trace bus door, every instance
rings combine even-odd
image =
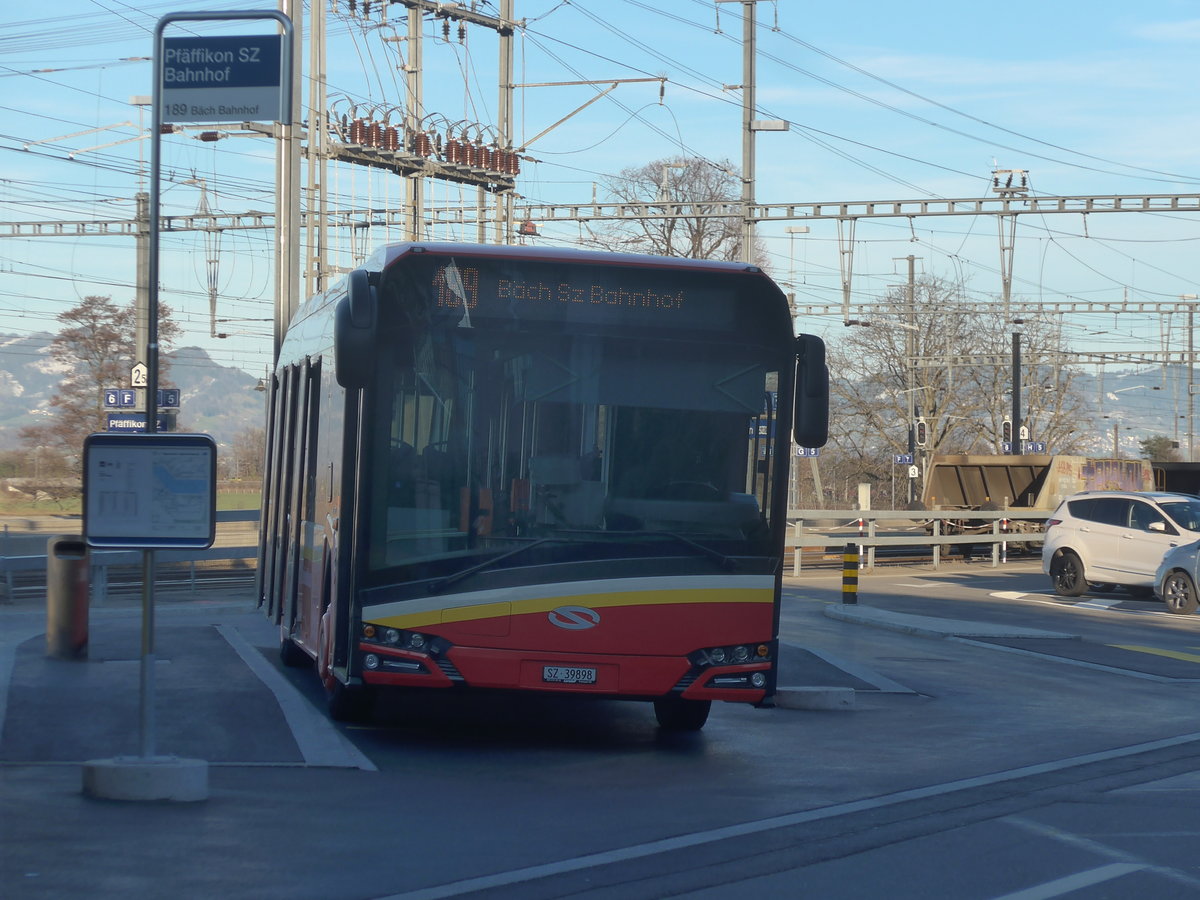
[[[274,620],[277,610],[274,596],[270,589],[270,573],[274,558],[267,535],[275,535],[274,521],[278,505],[274,496],[278,470],[277,431],[279,412],[277,404],[278,394],[278,379],[272,374],[266,386],[268,394],[266,431],[264,437],[264,453],[259,528],[259,544],[255,577],[255,589],[258,607],[266,606],[266,614]]]
[[[261,522],[264,572],[261,577],[268,613],[273,622],[280,623],[283,617],[282,594],[287,546],[289,503],[293,470],[291,463],[292,442],[290,438],[294,431],[295,399],[295,374],[292,368],[280,370],[273,379],[271,403],[271,432],[268,438],[266,475],[268,480],[264,488],[267,498],[263,501],[269,518]]]
[[[311,579],[313,573],[316,538],[312,522],[315,490],[317,404],[319,397],[319,368],[306,359],[303,366],[293,367],[293,386],[295,390],[291,431],[286,442],[289,490],[287,505],[286,535],[287,548],[283,558],[284,568],[280,595],[282,622],[291,631],[299,627],[304,636],[304,642],[310,646],[315,644],[315,615],[309,612],[312,600]]]

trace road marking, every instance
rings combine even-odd
[[[890,794],[736,824],[518,869],[479,876],[379,897],[375,900],[439,900],[488,889],[513,886],[529,881],[652,856],[680,849],[699,846],[855,813],[879,809],[914,800],[942,796],[963,790],[1004,783],[1026,777],[1064,770],[1104,760],[1117,759],[1165,748],[1200,742],[1200,731],[1161,740],[988,774],[930,786],[900,791]]]
[[[1050,900],[1086,887],[1104,883],[1147,868],[1147,865],[1128,863],[1113,863],[1093,869],[1067,876],[1026,889],[1003,895],[992,900]]]
[[[1075,602],[1071,598],[1054,594],[1024,594],[1016,592],[992,592],[989,596],[1004,599],[1018,600],[1063,608],[1078,608],[1103,610],[1116,609],[1123,614],[1138,616],[1172,616],[1176,615],[1162,610],[1120,608],[1122,603],[1132,599],[1128,597],[1100,598],[1085,601]]]
[[[1073,604],[1079,607],[1099,609],[1108,609],[1118,605],[1124,601],[1120,598],[1110,598],[1106,599],[1095,599]]]
[[[1115,861],[1113,865],[1133,867],[1129,871],[1146,870],[1165,878],[1194,888],[1200,885],[1200,881],[1183,871],[1169,867],[1156,865],[1128,852],[1081,835],[1065,831],[1054,826],[1021,816],[1010,816],[999,820],[1028,831]],[[1052,893],[1034,893],[1016,892],[992,900],[1029,900],[1056,897],[1076,889],[1126,874],[1122,873],[1095,881],[1088,881],[1072,886],[1061,884],[1075,878],[1101,872],[1112,867],[1106,866],[1034,887],[1029,891],[1037,891],[1053,885],[1060,888]]]
[[[216,628],[252,671],[273,694],[307,765],[362,769],[368,771],[377,771],[376,766],[336,729],[328,719],[316,711],[279,672],[269,665],[258,650],[254,647],[232,626],[217,624]]]
[[[1113,644],[1108,646],[1120,649],[1166,657],[1184,661],[1200,663],[1200,655],[1138,645],[1121,645]]]

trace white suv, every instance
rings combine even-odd
[[[1103,591],[1120,585],[1138,595],[1150,596],[1154,592],[1156,571],[1165,553],[1174,547],[1200,540],[1200,497],[1186,494],[1159,492],[1087,491],[1066,498],[1047,521],[1042,555],[1043,571],[1050,576],[1055,593],[1076,597],[1090,588]]]

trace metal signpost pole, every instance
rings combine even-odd
[[[151,157],[147,267],[146,340],[144,363],[146,367],[146,436],[152,440],[157,430],[159,366],[158,294],[160,250],[161,136],[165,120],[199,122],[266,119],[291,125],[293,34],[291,19],[277,11],[169,13],[158,20],[154,34]],[[143,568],[139,728],[140,757],[127,765],[125,760],[85,765],[85,792],[111,799],[144,800],[174,799],[197,800],[207,797],[207,767],[202,761],[155,757],[154,550],[155,538],[142,538],[125,546],[143,547]],[[164,97],[169,55],[164,30],[173,22],[251,20],[274,19],[285,31],[282,47],[266,47],[270,40],[279,41],[279,37],[183,38],[173,46],[171,98]],[[278,65],[272,73],[265,57],[278,50]],[[190,41],[196,48],[181,46]],[[215,445],[212,456],[215,473]]]

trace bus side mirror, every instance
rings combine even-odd
[[[338,301],[335,311],[334,326],[335,375],[338,383],[345,388],[364,388],[370,383],[375,367],[376,352],[375,337],[377,321],[376,288],[370,282],[366,270],[356,269],[349,273],[347,296]]]
[[[828,439],[829,399],[829,375],[826,363],[824,342],[815,335],[801,334],[796,337],[797,366],[793,418],[793,437],[798,447],[816,448],[824,446]]]

